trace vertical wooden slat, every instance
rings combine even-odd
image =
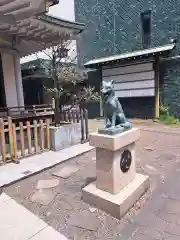
[[[86,108],[85,111],[84,116],[85,126],[86,140],[89,138],[89,134],[88,123],[88,111]]]
[[[47,149],[50,150],[50,131],[49,126],[50,128],[50,123],[49,119],[46,119],[46,131],[47,145]]]
[[[160,96],[159,81],[159,58],[157,55],[156,60],[154,64],[155,78],[155,118],[158,119],[159,119],[160,110],[159,112],[160,106]]]
[[[40,145],[42,150],[44,150],[44,129],[43,120],[40,120]]]
[[[13,140],[14,146],[14,160],[16,160],[18,156],[17,157],[18,150],[17,143],[16,130],[16,126],[13,122],[12,127]]]
[[[76,110],[76,118],[78,124],[79,122],[79,112],[80,111]]]
[[[37,154],[38,150],[38,134],[37,121],[35,120],[33,121],[34,129],[34,139],[35,151]]]
[[[69,109],[68,114],[68,121],[71,122],[72,120],[71,111]]]
[[[31,134],[31,130],[30,123],[28,120],[26,123],[27,128],[27,132],[28,144],[28,154],[31,154],[32,152],[32,145]]]
[[[8,117],[8,129],[9,139],[10,151],[10,155],[12,161],[14,157],[14,145],[13,138],[12,125],[12,121],[11,117]]]
[[[72,117],[73,123],[77,122],[74,120],[76,119],[74,110],[72,110]]]
[[[64,118],[64,123],[65,121],[66,123],[67,119],[66,111],[63,112]]]
[[[80,114],[81,128],[81,142],[83,142],[85,138],[84,137],[84,116],[83,116],[84,114],[83,110],[80,110]]]
[[[6,146],[5,137],[4,126],[4,122],[2,118],[0,120],[0,136],[1,140],[0,138],[1,148],[2,160],[5,161],[6,161]]]
[[[24,130],[23,123],[21,122],[19,123],[20,131],[20,138],[21,150],[21,154],[23,158],[25,155],[25,150],[24,135]]]

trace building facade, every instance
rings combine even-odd
[[[168,55],[160,57],[158,62],[159,72],[159,91],[160,95],[159,100],[159,105],[165,105],[169,107],[170,113],[180,117],[180,76],[179,72],[180,60],[180,5],[178,0],[165,0],[161,1],[153,0],[141,0],[137,1],[131,0],[109,0],[111,1],[103,0],[95,1],[81,0],[75,0],[75,12],[76,20],[85,23],[86,28],[80,39],[79,44],[78,52],[84,63],[93,59],[111,56],[117,54],[123,54],[129,52],[133,52],[141,50],[154,48],[172,43],[172,39],[177,40],[176,45]],[[138,116],[138,111],[150,109],[151,113],[155,112],[155,97],[156,93],[152,96],[135,96],[135,98],[125,96],[125,97],[120,98],[125,107],[131,108],[127,112],[129,113],[136,104],[136,110],[133,116]],[[149,115],[155,115],[148,112],[143,112],[144,117],[149,117]],[[145,104],[147,107],[142,108]]]
[[[73,40],[84,29],[84,25],[79,23],[74,22],[61,19],[48,14],[49,7],[58,3],[58,0],[46,1],[47,0],[34,1],[30,0],[16,1],[11,1],[0,3],[0,10],[1,14],[0,19],[0,107],[16,108],[20,108],[24,109],[24,96],[20,63],[20,59],[35,53],[43,51],[43,50],[59,43],[59,39],[67,33]]]

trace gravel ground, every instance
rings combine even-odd
[[[104,240],[108,239],[109,240],[119,239],[121,231],[125,224],[133,221],[133,216],[143,209],[144,204],[151,196],[152,191],[159,185],[165,181],[163,180],[167,177],[169,170],[177,163],[180,154],[179,141],[179,136],[163,133],[145,131],[141,131],[141,137],[137,144],[137,172],[148,174],[151,179],[151,188],[120,221],[99,210],[95,209],[84,203],[81,199],[81,188],[86,185],[88,180],[95,178],[95,150],[92,151],[63,163],[55,167],[16,183],[4,189],[5,192],[24,206],[67,237],[67,238],[77,240],[87,240],[91,239]],[[59,185],[47,191],[54,196],[52,202],[47,206],[32,202],[32,195],[37,192],[36,187],[38,180],[53,179],[55,178],[60,180]],[[83,218],[85,213],[87,218],[97,220],[99,221],[98,230],[90,231],[83,227],[74,227],[70,222],[70,218],[73,216],[77,217],[77,220]],[[70,166],[72,165],[78,166],[78,171],[67,179],[57,178],[52,176],[52,172],[58,171],[66,166]],[[93,221],[93,220],[88,223],[90,227]]]

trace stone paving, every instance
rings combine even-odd
[[[32,175],[41,171],[47,169],[67,160],[74,157],[89,151],[93,149],[93,147],[89,146],[89,142],[84,144],[78,144],[62,150],[57,152],[55,152],[51,151],[42,153],[42,154],[31,156],[25,159],[21,160],[19,165],[18,166],[12,162],[11,163],[0,166],[0,187],[10,184],[16,181]]]
[[[178,163],[163,184],[155,190],[150,201],[145,206],[142,212],[141,212],[133,219],[133,223],[129,224],[121,233],[122,239],[133,240],[180,240],[180,183],[179,185],[180,177],[180,163]]]
[[[0,228],[0,239],[3,240],[43,240],[47,240],[51,239],[56,240],[68,240],[63,235],[56,231],[46,223],[38,218],[33,214],[4,193],[3,192],[0,196],[0,215],[1,219]]]
[[[83,186],[95,179],[95,151],[93,150],[85,154],[65,162],[55,167],[16,183],[4,189],[8,194],[55,229],[63,234],[70,240],[76,240],[93,239],[102,240],[131,239],[133,233],[135,238],[132,240],[144,238],[144,232],[138,232],[138,229],[133,227],[138,224],[133,222],[139,212],[143,214],[146,209],[147,203],[152,201],[152,192],[157,191],[160,187],[165,185],[166,178],[170,176],[173,178],[176,175],[170,173],[179,166],[180,158],[179,135],[164,133],[161,128],[156,132],[141,130],[141,137],[137,144],[137,172],[149,174],[151,181],[151,188],[120,221],[99,210],[88,205],[81,200],[81,190]],[[50,180],[52,187],[47,189],[43,188],[42,180]],[[125,238],[120,238],[121,234],[127,234],[121,231],[127,227],[131,228],[127,231],[131,234]],[[148,216],[146,220],[152,223],[151,228],[153,228],[153,216],[152,219]],[[166,229],[165,236],[172,232],[172,225],[170,230]],[[162,231],[164,230],[163,226],[156,224],[154,227],[162,227]],[[159,216],[163,217],[162,208]],[[153,206],[159,203],[153,201]],[[55,186],[58,179],[59,185]],[[174,198],[173,197],[173,191],[170,198]],[[173,219],[173,214],[169,218]],[[175,183],[172,186],[176,187]],[[41,188],[38,187],[40,183]],[[148,232],[149,230],[144,228]],[[157,237],[153,239],[159,239]]]

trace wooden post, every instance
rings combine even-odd
[[[73,123],[77,122],[75,121],[76,119],[74,110],[72,110],[72,119]]]
[[[10,151],[10,155],[12,161],[14,157],[14,143],[13,138],[12,125],[12,121],[11,117],[8,117],[8,129],[9,139]]]
[[[2,118],[0,118],[0,136],[1,140],[0,138],[1,142],[0,140],[1,146],[1,151],[2,157],[2,161],[6,161],[6,146],[5,137],[4,126],[4,122]]]
[[[84,137],[84,112],[81,108],[80,112],[80,116],[81,126],[81,142],[83,143],[85,138]]]
[[[68,121],[71,122],[72,120],[72,116],[70,115],[72,115],[70,110],[68,110]]]
[[[26,123],[27,131],[28,145],[28,154],[31,154],[32,152],[32,147],[31,132],[31,128],[30,123],[28,120]]]
[[[159,117],[160,100],[159,85],[159,55],[158,57],[157,55],[156,60],[154,64],[155,78],[155,118],[158,119]]]
[[[49,119],[46,119],[46,132],[47,144],[47,148],[49,151],[51,146],[50,145],[50,131],[49,126],[50,128],[50,123]]]
[[[37,154],[38,150],[38,135],[37,122],[36,120],[33,121],[34,129],[34,139],[35,151]]]
[[[64,121],[65,123],[67,121],[66,116],[66,111],[63,111],[63,115]]]
[[[21,154],[24,158],[25,154],[25,150],[24,135],[24,127],[22,122],[19,123],[20,130],[20,134],[21,148]]]
[[[85,115],[84,113],[85,117],[84,115],[85,120],[84,118],[85,122],[85,126],[86,136],[86,140],[90,139],[89,138],[89,134],[88,123],[88,111],[89,110],[85,109]]]
[[[12,127],[13,138],[14,146],[14,158],[15,162],[16,160],[18,156],[17,157],[18,151],[17,143],[16,130],[16,126],[13,122]]]
[[[79,122],[79,110],[76,110],[76,118],[78,124]],[[80,113],[81,115],[81,111],[80,109]]]
[[[40,120],[40,140],[41,146],[41,150],[44,150],[44,127],[43,120]]]

